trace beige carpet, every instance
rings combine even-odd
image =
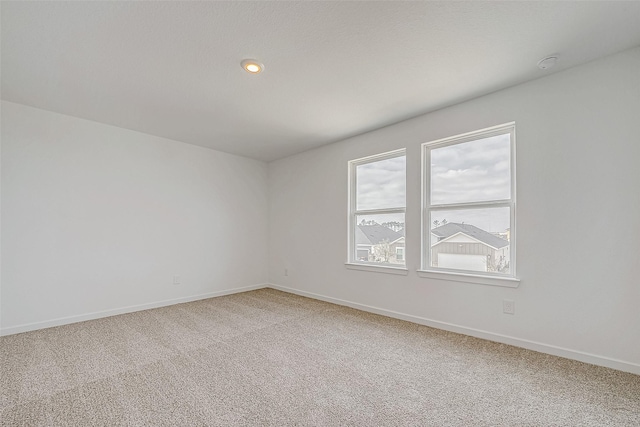
[[[640,426],[640,376],[563,359],[370,314],[269,289],[265,289],[0,338],[1,357],[0,400],[1,426],[10,426],[372,426]]]

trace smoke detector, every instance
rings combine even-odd
[[[558,56],[550,56],[542,59],[537,63],[538,68],[542,70],[547,70],[551,68],[556,64],[558,60]]]

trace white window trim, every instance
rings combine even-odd
[[[517,277],[516,258],[516,149],[515,122],[508,123],[429,142],[423,143],[422,148],[421,182],[422,190],[421,239],[421,260],[422,268],[416,271],[420,277],[460,282],[498,286],[517,287],[520,281]],[[494,208],[496,207],[510,207],[510,274],[496,274],[439,268],[430,266],[431,247],[430,242],[430,211],[447,210],[463,208]],[[476,202],[430,205],[430,199],[430,153],[432,149],[444,147],[504,134],[510,133],[510,162],[511,190],[510,199]]]
[[[356,216],[362,215],[404,213],[406,222],[406,199],[404,207],[400,208],[371,209],[367,210],[357,210],[357,206],[356,193],[357,189],[356,174],[356,167],[363,164],[371,163],[396,157],[406,156],[406,150],[404,148],[349,161],[348,166],[348,207],[348,230],[347,261],[344,265],[350,269],[382,272],[394,274],[408,274],[406,267],[406,259],[404,266],[390,266],[359,261],[357,260],[355,238]],[[406,173],[405,175],[405,189],[406,187]]]
[[[403,267],[395,267],[383,265],[375,264],[360,262],[356,263],[348,262],[345,265],[347,269],[374,272],[390,274],[403,275],[408,275],[408,269]]]
[[[449,281],[475,284],[495,286],[510,287],[515,288],[519,286],[520,282],[519,278],[504,276],[491,276],[483,274],[470,274],[457,271],[448,271],[444,269],[438,271],[432,270],[417,270],[418,277],[433,279]]]

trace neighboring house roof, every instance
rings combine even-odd
[[[496,249],[500,249],[509,245],[509,241],[505,240],[479,228],[469,224],[453,223],[448,223],[431,230],[431,232],[439,238],[439,240],[444,240],[458,233],[462,233],[487,245]]]
[[[386,239],[390,244],[397,240],[404,237],[404,233],[399,233],[379,224],[373,225],[357,225],[355,236],[356,244],[367,245],[375,245],[379,244]]]

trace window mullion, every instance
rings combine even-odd
[[[427,209],[431,211],[460,209],[473,208],[503,207],[509,207],[512,205],[512,201],[508,199],[493,201],[471,202],[466,203],[446,204],[442,204],[427,206]]]
[[[360,210],[355,210],[354,213],[356,215],[367,215],[386,214],[401,213],[405,213],[407,208],[403,207],[401,208],[386,208],[382,209]]]

